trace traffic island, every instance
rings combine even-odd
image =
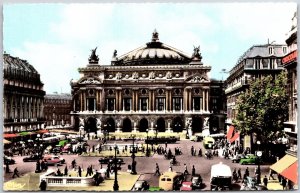
[[[32,172],[19,177],[20,178],[16,178],[4,183],[3,188],[4,191],[39,191],[40,178],[40,174],[41,175],[46,173],[36,173]],[[109,179],[104,180],[99,186],[85,186],[67,187],[55,186],[47,187],[47,190],[56,191],[109,191],[113,191],[114,177],[112,174]],[[118,172],[118,180],[119,190],[122,191],[127,191],[131,190],[135,183],[141,175],[131,175],[130,173],[124,172]],[[76,175],[75,173],[70,176]],[[85,175],[84,172],[83,175]]]

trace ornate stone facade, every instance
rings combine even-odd
[[[27,61],[10,55],[4,52],[3,59],[3,67],[4,75],[3,79],[4,85],[3,111],[4,123],[4,133],[16,133],[26,131],[30,131],[40,129],[44,127],[44,123],[43,106],[45,91],[43,91],[43,84],[40,79],[40,74]]]
[[[222,92],[223,86],[217,81],[211,81],[209,77],[211,66],[204,65],[201,60],[200,47],[198,47],[192,57],[159,41],[156,30],[153,34],[152,41],[141,47],[121,56],[117,57],[116,50],[114,52],[111,66],[105,66],[93,63],[89,63],[86,67],[79,68],[79,72],[82,76],[78,81],[71,81],[73,104],[73,110],[71,113],[73,117],[73,124],[76,129],[84,128],[86,132],[93,132],[107,130],[112,132],[152,132],[156,130],[159,132],[182,132],[187,129],[186,120],[191,119],[191,129],[193,133],[202,131],[204,118],[211,118],[218,114],[215,126],[216,133],[225,125],[221,123],[220,114],[224,120],[225,114],[220,113],[222,109],[215,109],[214,113],[210,102],[211,92],[211,87],[216,85]]]
[[[56,94],[48,94],[45,96],[44,105],[44,114],[46,121],[46,128],[61,128],[70,126],[71,122],[71,119],[70,112],[72,109],[72,98],[71,94],[60,94],[54,93]]]

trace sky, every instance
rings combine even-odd
[[[151,40],[152,32],[156,29],[159,34],[160,41],[192,56],[194,46],[200,46],[203,64],[211,66],[211,77],[223,81],[229,74],[221,73],[222,69],[229,71],[235,66],[239,57],[253,45],[264,44],[275,41],[276,44],[284,44],[288,32],[291,28],[291,20],[294,13],[297,9],[297,3],[113,3],[60,4],[30,4],[3,4],[3,50],[10,55],[26,60],[41,74],[41,79],[44,84],[44,89],[48,95],[54,92],[71,93],[70,81],[79,79],[78,67],[86,67],[92,49],[98,47],[97,51],[100,61],[100,65],[109,65],[115,48],[119,56],[144,45]]]

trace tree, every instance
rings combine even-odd
[[[242,135],[248,135],[252,136],[253,133],[256,133],[260,140],[266,142],[265,140],[270,141],[277,139],[283,134],[283,123],[287,120],[288,116],[288,96],[286,92],[286,88],[287,78],[286,72],[283,72],[273,77],[271,75],[263,77],[254,81],[250,81],[249,88],[245,92],[241,94],[237,101],[237,117],[234,123]]]

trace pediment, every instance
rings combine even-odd
[[[96,77],[85,77],[81,78],[78,82],[80,84],[101,84],[102,83],[101,79],[100,79]]]
[[[188,76],[185,80],[185,82],[195,83],[196,81],[196,83],[199,82],[209,82],[209,80],[206,74],[203,74],[198,73],[194,74],[190,76]]]

